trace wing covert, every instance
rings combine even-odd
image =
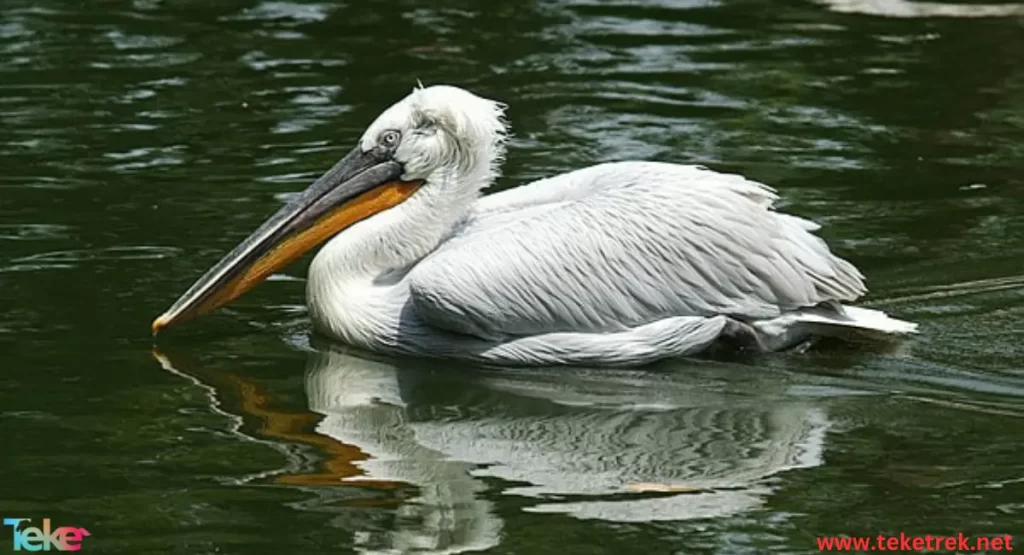
[[[437,250],[419,263],[409,274],[411,295],[417,313],[433,325],[485,338],[566,331],[611,333],[671,316],[711,316],[722,314],[745,320],[771,318],[783,312],[824,302],[853,300],[865,292],[862,276],[851,264],[831,254],[823,240],[812,234],[818,225],[771,209],[776,196],[770,188],[735,175],[720,174],[700,167],[647,162],[624,162],[590,167],[485,197],[460,229]]]

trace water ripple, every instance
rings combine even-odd
[[[10,264],[0,267],[0,272],[33,271],[56,269],[68,269],[75,268],[84,263],[103,261],[123,261],[158,260],[176,256],[181,253],[181,249],[176,247],[156,246],[120,246],[103,248],[56,251],[35,254],[13,259]]]
[[[0,240],[15,240],[22,241],[41,240],[64,239],[70,237],[71,226],[55,224],[0,224]]]
[[[242,21],[256,20],[261,21],[286,21],[299,24],[323,21],[328,17],[333,8],[330,4],[282,2],[263,2],[258,5],[244,10],[238,14],[221,18],[227,21],[237,20]]]
[[[901,0],[815,0],[838,13],[851,13],[893,18],[932,18],[939,17],[962,18],[1019,17],[1024,16],[1024,6],[1016,3],[994,4],[968,3],[944,3]]]

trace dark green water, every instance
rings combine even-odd
[[[819,535],[1024,533],[1024,19],[1022,5],[985,6],[851,0],[586,2],[264,2],[4,0],[0,19],[0,516],[42,518],[90,530],[84,549],[98,553],[237,553],[454,552],[485,548],[494,553],[810,553]],[[163,337],[155,357],[148,324],[205,269],[346,150],[379,111],[408,92],[416,81],[456,84],[508,103],[515,136],[501,188],[600,161],[641,158],[705,164],[777,186],[788,210],[818,220],[832,246],[869,275],[870,304],[923,324],[921,337],[894,354],[840,347],[733,362],[679,361],[637,371],[497,371],[335,352],[310,339],[304,303],[305,260],[223,311]],[[683,492],[635,491],[643,483],[670,484]],[[0,552],[11,548],[9,526],[0,533]]]

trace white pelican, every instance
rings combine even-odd
[[[227,304],[315,246],[328,241],[311,263],[306,298],[315,327],[329,337],[369,350],[520,365],[584,364],[630,366],[665,358],[697,354],[724,338],[764,351],[787,349],[817,336],[854,332],[901,335],[915,332],[916,324],[891,318],[879,311],[841,305],[866,293],[862,275],[852,264],[832,254],[823,240],[813,234],[818,224],[773,210],[776,192],[761,183],[695,166],[635,161],[600,164],[486,196],[480,193],[496,179],[505,151],[504,105],[452,86],[420,87],[382,113],[365,132],[355,148],[221,260],[152,323],[153,331]]]

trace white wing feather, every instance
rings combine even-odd
[[[813,234],[817,224],[772,210],[777,196],[770,188],[737,175],[720,174],[701,167],[648,162],[623,162],[594,166],[485,197],[476,203],[473,213],[446,243],[416,266],[409,275],[412,301],[417,314],[435,326],[482,337],[501,337],[558,332],[615,332],[674,316],[730,316],[747,322],[776,317],[785,312],[822,303],[854,300],[866,291],[861,273],[849,263],[831,254],[825,242]]]

